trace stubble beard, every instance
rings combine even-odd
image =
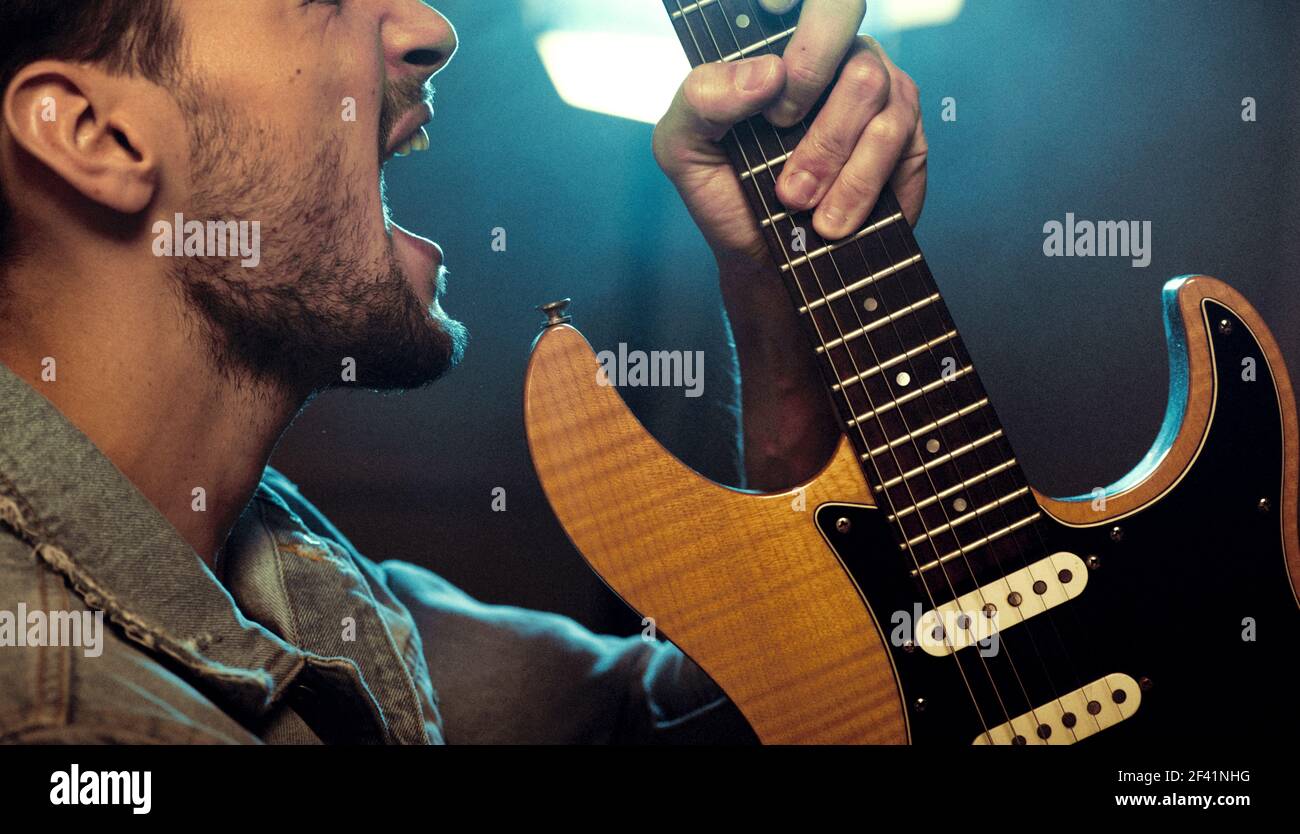
[[[401,268],[388,235],[381,256],[372,256],[373,223],[358,189],[367,185],[345,174],[342,143],[321,140],[307,152],[298,152],[296,144],[197,87],[185,96],[194,192],[187,220],[261,221],[261,263],[253,269],[242,268],[239,258],[178,257],[170,270],[187,314],[210,353],[217,374],[240,388],[270,388],[307,398],[329,388],[353,386],[386,391],[412,390],[432,383],[460,362],[466,339],[465,327],[423,304]],[[383,121],[391,122],[391,95]]]

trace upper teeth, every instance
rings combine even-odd
[[[430,146],[430,140],[424,127],[420,127],[412,137],[399,145],[394,152],[395,156],[400,157],[404,157],[413,152],[422,151],[427,151]]]

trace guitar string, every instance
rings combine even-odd
[[[985,722],[979,703],[970,687],[969,681],[966,678],[965,671],[958,660],[958,670],[970,695],[981,724],[987,732],[987,722]],[[696,53],[700,56],[700,60],[704,61],[704,53],[699,43],[689,19],[685,16],[684,11],[681,6],[680,0],[676,0],[679,11],[682,12],[681,17],[691,38],[695,45]],[[771,224],[773,216],[767,204],[766,198],[761,191],[756,189],[759,198],[763,205],[763,212]],[[736,147],[744,160],[747,167],[749,166],[748,156],[735,133],[734,128],[730,131],[737,140]],[[790,264],[789,254],[785,252],[784,241],[778,239],[782,248],[783,257],[787,264]],[[814,328],[817,332],[818,339],[824,344],[826,340],[822,335],[820,331],[820,326],[814,321]],[[722,54],[714,38],[714,46],[720,58]],[[803,295],[802,288],[796,280],[795,285],[801,295]],[[831,359],[832,369],[834,372],[833,363]],[[933,607],[933,598],[930,599]],[[861,435],[860,428],[858,433]],[[705,21],[707,30],[707,21]],[[865,436],[863,440],[865,445]],[[915,564],[915,555],[913,559]]]
[[[1070,618],[1082,633],[1082,642],[1086,654],[1093,659],[1095,667],[1096,656],[1090,631],[1080,620],[1076,607],[1068,605],[1049,606],[1040,602],[1042,610],[1033,617],[1050,628],[1051,636],[1055,638],[1055,643],[1059,650],[1059,657],[1064,661],[1069,677],[1074,680],[1074,689],[1081,692],[1084,688],[1084,682],[1079,673],[1072,654],[1062,633],[1061,626],[1057,615]],[[1037,520],[1028,525],[1038,542],[1039,550],[1044,557],[1049,556],[1052,549],[1049,545]],[[1023,633],[1029,640],[1036,654],[1042,655],[1038,640],[1034,635],[1032,625],[1027,618],[1021,622],[1025,627],[1007,635]],[[1013,558],[1018,557],[1027,574],[1030,563],[1022,548],[1013,540]],[[1085,711],[1084,715],[1074,717],[1094,724],[1098,733],[1102,728],[1099,717]],[[987,471],[988,464],[981,447],[974,450],[981,470]],[[1011,522],[1004,505],[995,509],[1001,514],[1004,528]],[[968,441],[973,440],[974,436],[968,424],[963,421],[958,421],[965,431]],[[956,406],[956,396],[951,390],[945,390],[942,396],[946,395],[950,404]],[[1054,693],[1059,691],[1048,669],[1043,668]],[[914,254],[906,235],[900,235],[908,255]],[[1067,727],[1062,723],[1063,727],[1078,741],[1078,734],[1073,727]],[[1059,694],[1056,699],[1062,710],[1062,715],[1068,712]],[[1003,559],[991,548],[1000,570]],[[1053,569],[1050,581],[1055,581],[1061,584],[1057,572]],[[967,390],[974,388],[977,384],[975,380],[968,378]],[[1062,612],[1061,608],[1069,608],[1069,613]],[[1109,681],[1105,680],[1107,689],[1110,689]]]
[[[999,632],[1004,643],[1009,644],[1011,637],[1023,632],[1029,641],[1031,652],[1035,657],[1046,678],[1048,686],[1063,714],[1068,711],[1061,700],[1060,691],[1056,684],[1045,660],[1037,639],[1033,636],[1033,628],[1026,617],[1022,622],[1026,628],[1004,633]],[[1061,633],[1056,614],[1056,606],[1048,607],[1044,604],[1040,614],[1045,614],[1045,620],[1055,638],[1062,658],[1068,670],[1069,677],[1073,678],[1076,690],[1083,690],[1083,682],[1079,675],[1072,656]],[[973,445],[975,438],[967,421],[958,419],[959,429],[965,431],[968,443],[973,447],[974,456],[979,465],[981,473],[990,470],[983,447]],[[1019,557],[1024,568],[1029,569],[1029,562],[1019,542],[1019,537],[1017,535],[1008,537],[1007,543],[1012,545],[1013,554]],[[1028,525],[1032,528],[1044,557],[1049,555],[1049,548],[1038,521],[1036,520]],[[919,256],[920,252],[914,252],[908,235],[905,230],[898,233],[908,257]],[[886,238],[886,230],[882,230],[877,236],[884,251],[888,264],[896,263],[889,251],[889,245]],[[1011,522],[1006,503],[996,505],[994,509],[1003,519],[1002,528],[1010,527]],[[946,396],[955,412],[958,408],[955,393],[952,385],[944,385],[942,396]],[[1002,568],[1003,561],[994,542],[988,542],[988,548],[1001,573],[1006,574]],[[937,423],[937,415],[929,395],[923,393],[921,397],[930,413],[931,421]],[[1090,638],[1089,630],[1079,621],[1078,611],[1071,606],[1065,606],[1070,608],[1070,618],[1080,626],[1086,637]],[[854,241],[864,264],[870,270],[875,270],[871,266],[864,250],[860,239],[855,238]],[[984,600],[981,586],[963,550],[962,555],[973,582],[981,589],[980,600]],[[979,385],[977,377],[972,376],[967,378],[965,385],[967,390],[983,388]],[[903,360],[915,376],[915,357],[910,357],[905,355]],[[783,31],[789,30],[791,25],[786,15],[777,16],[781,23]],[[900,345],[905,346],[905,342],[898,331],[897,325],[890,321]],[[988,531],[983,522],[983,516],[976,516],[981,530],[987,538]],[[906,300],[910,304],[912,299],[905,283],[900,283]],[[851,306],[857,316],[857,304],[852,302],[852,295],[845,287],[845,296],[850,299]],[[1087,638],[1084,642],[1089,651],[1087,653],[1095,659],[1095,652],[1091,651],[1093,642]],[[934,351],[933,347],[927,347],[927,351],[932,359],[938,364],[938,358]],[[1100,721],[1096,716],[1088,714],[1099,732],[1101,728]],[[1072,727],[1066,727],[1067,732],[1078,742],[1078,736]],[[942,426],[936,425],[939,436],[946,439],[944,431]],[[924,340],[924,328],[918,319],[917,327],[921,332]],[[944,510],[944,517],[951,530],[951,520]],[[763,29],[760,18],[755,18],[759,20],[760,29],[766,38],[767,33]],[[864,334],[864,340],[871,347],[869,335]],[[891,199],[891,203],[895,203],[895,207],[901,212],[901,206]],[[944,328],[952,329],[950,318]],[[1031,709],[1031,713],[1037,721],[1037,712]],[[802,127],[807,134],[807,125],[805,120]],[[783,141],[781,147],[783,154],[786,150]],[[1103,678],[1108,689],[1111,683]],[[834,249],[829,254],[834,261]],[[955,467],[960,477],[961,475],[960,467]],[[926,529],[923,517],[921,526]],[[1054,572],[1052,580],[1058,579]],[[1039,509],[1035,500],[1035,510]],[[893,197],[892,192],[888,192],[890,197]],[[932,477],[930,485],[934,486]],[[883,294],[880,298],[883,304]],[[1001,578],[1005,581],[1005,575]],[[872,345],[873,355],[875,352]],[[777,138],[781,140],[778,133]],[[861,319],[859,314],[859,323]]]
[[[1028,712],[1038,721],[1037,710],[1042,706],[1035,703],[1029,694],[1009,646],[1003,641],[1006,652],[1006,660],[1024,701],[1026,709],[1023,711],[1017,710],[1016,717]],[[944,517],[944,521],[953,532],[953,536],[959,547],[958,551],[976,587],[976,593],[981,602],[981,611],[988,602],[982,587],[976,578],[976,574],[964,549],[959,532],[955,528],[945,506],[940,502],[938,506]],[[929,469],[925,467],[925,457],[921,452],[918,441],[900,405],[897,415],[903,427],[930,486],[932,495],[940,492]],[[859,329],[865,330],[866,324],[858,310],[858,306],[849,292],[840,266],[835,257],[836,249],[831,249],[826,254],[837,274],[841,290],[848,299]],[[949,570],[949,566],[941,560],[937,545],[926,527],[923,516],[918,513],[926,537],[935,549],[940,573],[954,601],[960,598]],[[1003,702],[1003,712],[1007,713],[1003,699],[987,657],[977,649],[976,654],[999,700]],[[900,333],[896,322],[887,308],[883,294],[880,298],[885,314],[881,320],[888,322],[896,337],[901,348],[906,352],[907,342]],[[905,475],[906,470],[900,465],[891,440],[885,429],[884,423],[878,420],[878,426],[886,443],[885,449],[893,459],[901,475]],[[863,332],[863,341],[870,351],[873,367],[879,368],[883,364],[879,354],[867,333]],[[763,26],[757,11],[750,0],[749,9],[754,15],[753,19],[757,24],[764,43],[769,41],[769,34]],[[873,413],[876,409],[870,391],[860,373],[855,373],[858,383],[867,399]],[[726,9],[725,4],[719,3],[720,7],[724,11],[723,18],[738,48],[740,47],[739,40],[731,26],[731,14]],[[772,128],[771,133],[779,145],[782,157],[788,159],[789,152],[779,131]],[[881,378],[885,384],[890,402],[896,403],[899,399],[894,390],[894,386],[889,382],[888,375],[882,373]],[[907,489],[911,505],[916,506],[918,502],[907,478],[903,476],[902,484]],[[828,295],[816,272],[814,262],[810,257],[807,262],[812,267],[822,298]],[[836,329],[842,332],[838,317],[832,304],[827,304],[827,309],[836,325]],[[870,266],[860,241],[855,238],[855,244],[864,265]],[[854,365],[854,371],[858,371],[857,364],[851,347],[845,341],[845,351]],[[938,419],[928,398],[922,393],[922,403],[930,409],[932,421]],[[933,602],[933,596],[928,590],[929,584],[918,564],[917,573]],[[905,360],[915,379],[920,380],[921,378],[911,360]],[[984,526],[982,516],[975,516],[986,538],[989,531]],[[785,18],[780,18],[782,25],[782,31],[789,31],[792,27]],[[806,120],[801,120],[800,124],[806,136],[808,130]],[[769,166],[768,172],[772,179],[774,188],[776,177]],[[905,529],[900,526],[904,541],[908,541]],[[881,476],[882,491],[887,494],[889,490],[882,487],[886,480]],[[1011,725],[1012,716],[1007,714],[1008,727]],[[815,315],[810,308],[807,313],[811,319]],[[947,627],[941,625],[946,633]],[[772,52],[770,45],[767,51]],[[830,241],[822,241],[829,245]],[[765,151],[762,156],[767,157]],[[1039,664],[1043,663],[1040,657]],[[883,235],[881,239],[883,245]]]
[[[974,592],[980,603],[980,614],[990,605],[985,592],[985,585],[980,582],[966,550],[967,545],[962,542],[962,536],[959,530],[960,524],[954,524],[952,517],[948,514],[946,505],[942,502],[938,502],[937,507],[943,515],[944,525],[951,534],[958,546],[958,553],[975,588]],[[1030,697],[1012,653],[1009,635],[1003,635],[999,637],[1006,649],[1006,659],[1017,684],[1024,698],[1026,711],[1017,713],[1018,717],[1026,712],[1037,720],[1037,710],[1043,706]],[[925,464],[925,458],[919,447],[917,439],[909,424],[901,406],[898,411],[898,418],[902,423],[914,451],[930,486],[932,495],[938,495],[941,491],[935,482],[932,474]],[[904,351],[903,360],[915,379],[920,380],[922,376],[916,373],[915,357],[907,355],[907,341],[903,337],[896,320],[891,318],[882,294],[879,299],[886,312],[885,318],[894,334],[900,347]],[[836,249],[832,249],[827,254],[840,277],[841,288],[860,327],[865,328],[866,323],[862,318],[857,304],[843,279],[843,274],[835,260]],[[946,438],[931,398],[922,388],[920,397],[923,407],[929,411],[930,422],[934,424],[940,438]],[[1057,691],[1036,643],[1031,639],[1030,651],[1048,680],[1048,690],[1055,695]],[[853,242],[863,263],[869,270],[868,274],[872,274],[875,270],[865,252],[861,239],[854,237]],[[863,340],[871,352],[876,368],[882,367],[880,356],[868,333],[863,333]],[[939,566],[955,602],[960,596],[954,586],[946,565],[940,561]],[[885,237],[886,229],[883,229],[876,235],[884,249],[888,264],[899,263],[891,256]],[[989,536],[989,531],[985,523],[983,514],[975,513],[970,517],[975,518],[976,524],[986,540]],[[924,514],[918,511],[917,516],[926,537],[934,537],[925,521]],[[774,131],[783,155],[788,155],[788,150],[779,132]],[[887,388],[892,399],[897,399],[893,394],[893,387],[888,380],[888,376],[882,373],[881,377]],[[892,444],[894,442],[884,430],[884,423],[878,421],[882,435],[887,443]],[[960,465],[953,457],[951,463],[959,478],[963,478]],[[1004,504],[997,504],[994,509],[1000,509],[1004,519],[1009,523]],[[781,16],[782,31],[786,31],[791,28],[788,20]],[[991,554],[1001,567],[996,550],[989,541]],[[913,301],[907,292],[905,283],[900,283],[909,304]],[[807,120],[801,120],[801,126],[805,136],[808,131]],[[925,337],[924,328],[917,318],[917,330]],[[982,458],[977,454],[976,459],[981,461],[981,471],[988,471],[989,467],[982,463]],[[760,20],[759,28],[766,39],[767,34]],[[970,615],[966,614],[967,626],[964,630],[969,632]],[[907,537],[905,529],[900,523],[900,529],[906,539]],[[978,453],[981,447],[974,446],[971,436],[973,450]],[[943,385],[948,391],[951,398],[951,385]],[[828,304],[828,308],[834,316],[834,309]],[[901,214],[901,207],[896,206],[897,212]],[[959,420],[964,427],[968,425],[963,421]],[[955,412],[957,408],[954,400],[953,405]],[[821,241],[829,245],[831,241]],[[896,213],[891,209],[888,214]],[[929,353],[934,356],[932,348]],[[751,2],[751,12],[754,10]],[[917,505],[914,499],[912,505]],[[838,246],[843,247],[842,241]],[[977,612],[976,619],[980,616]]]
[[[756,187],[755,191],[763,207],[763,212],[767,218],[775,236],[780,244],[782,255],[794,278],[794,284],[806,306],[808,301],[801,284],[798,280],[788,253],[785,248],[785,242],[775,231],[774,217],[768,205],[767,200],[761,189]],[[981,724],[987,734],[988,725],[984,718],[983,712],[978,699],[975,695],[957,652],[952,652],[953,657]],[[704,54],[695,35],[694,30],[681,5],[681,0],[675,0],[683,21],[696,47],[697,54],[704,60]],[[707,21],[701,13],[701,19],[712,40],[716,52],[721,59],[723,54]],[[736,136],[736,148],[739,152],[743,160],[747,170],[753,170],[743,145]],[[827,341],[821,332],[821,327],[814,318],[810,319],[819,340],[824,346]],[[1006,711],[995,681],[990,680],[1003,711],[1009,723],[1011,717]],[[925,588],[931,604],[931,609],[937,609],[933,594],[929,589],[928,584],[923,579],[922,584]],[[828,362],[831,366],[832,373],[839,378],[843,378],[835,367],[835,363],[829,352],[825,352]],[[919,562],[909,543],[907,548],[914,564],[919,567]],[[859,424],[857,430],[865,448],[869,444]],[[842,389],[841,393],[844,397],[850,413],[852,412],[852,404]],[[951,648],[948,636],[945,631],[944,642]],[[752,134],[754,130],[752,123],[746,120]],[[885,499],[890,503],[892,508],[892,497],[886,495]],[[809,262],[815,277],[817,268]],[[735,131],[733,127],[729,132],[735,137]],[[877,476],[881,475],[877,467]],[[755,132],[754,137],[757,143],[757,136]],[[849,360],[853,362],[851,354]],[[841,331],[840,336],[844,336]]]
[[[1030,652],[1035,658],[1046,679],[1047,686],[1063,715],[1067,711],[1061,699],[1060,689],[1057,685],[1038,642],[1034,635],[1032,626],[1028,621],[1029,617],[1021,621],[1025,628],[1005,632],[999,631],[999,638],[1008,649],[1008,659],[1011,660],[1009,650],[1012,639],[1021,633],[1028,639]],[[1072,657],[1061,634],[1054,611],[1054,607],[1050,608],[1043,604],[1043,609],[1039,614],[1045,614],[1046,623],[1050,627],[1068,671],[1069,676],[1075,681],[1075,688],[1079,690],[1083,689],[1083,683],[1078,673]],[[986,451],[983,447],[974,445],[975,438],[972,432],[969,422],[963,419],[958,419],[959,431],[964,430],[969,444],[979,467],[980,472],[988,472],[990,467],[985,456]],[[1018,533],[1007,537],[1006,543],[1011,545],[1011,549],[1014,557],[1018,556],[1023,567],[1028,569],[1030,564],[1020,543]],[[929,394],[922,393],[921,398],[930,413],[931,421],[936,423],[936,430],[941,438],[946,442],[946,434],[942,426],[937,425],[937,414]],[[979,591],[979,597],[981,601],[987,603],[983,593],[984,585],[981,585],[963,548],[958,550],[961,555],[973,582]],[[1003,568],[1003,560],[998,551],[997,542],[989,540],[986,544],[989,552],[1002,575],[1001,579],[1005,584],[1005,576],[1006,572]],[[1044,557],[1049,556],[1049,549],[1037,519],[1028,525],[1032,527]],[[1007,506],[1010,502],[996,504],[993,509],[1002,519],[1002,528],[1005,529],[1011,525],[1011,520]],[[889,251],[889,246],[886,236],[887,229],[882,231],[876,236],[884,250],[888,265],[897,263]],[[953,385],[943,385],[941,397],[946,396],[954,411],[959,410]],[[908,257],[921,254],[914,251],[905,230],[898,233]],[[854,242],[863,262],[870,272],[874,272],[874,268],[870,264],[860,239],[854,237]],[[981,388],[976,377],[972,376],[967,378],[965,385],[967,391]],[[1044,723],[1038,720],[1037,710],[1042,704],[1036,705],[1027,699],[1031,708],[1029,712],[1034,718],[1040,728]],[[919,378],[915,373],[915,357],[905,355],[903,361],[913,373],[913,376]],[[988,529],[984,522],[983,514],[974,516],[986,539],[988,535]],[[791,29],[791,23],[786,15],[778,16],[783,31]],[[861,322],[861,318],[857,311],[857,305],[853,302],[852,295],[845,286],[844,294],[850,300],[850,305]],[[905,282],[900,282],[906,302],[910,305],[913,300]],[[951,526],[951,521],[942,502],[939,502],[944,514],[944,521],[951,531],[956,529]],[[897,326],[891,321],[891,325],[901,346],[906,347],[906,343],[902,338]],[[938,358],[932,346],[925,350],[938,367]],[[918,318],[917,323],[917,329],[921,332],[923,340],[927,346],[929,342],[925,338],[925,329]],[[1077,734],[1072,727],[1065,727],[1075,741],[1079,740]],[[918,517],[921,521],[923,530],[928,534],[928,527],[925,523],[923,516],[918,512]],[[875,352],[868,334],[864,334],[864,340],[872,349],[873,355]],[[1071,618],[1077,621],[1079,615],[1071,608]],[[962,478],[960,466],[954,463],[954,469]],[[1096,717],[1090,716],[1100,731],[1100,724]],[[1013,661],[1012,666],[1019,682],[1019,673]],[[895,207],[901,212],[901,206],[891,199],[890,203],[895,203]],[[944,325],[946,329],[952,329],[950,320]],[[807,133],[807,126],[806,121],[802,124],[805,134]],[[884,299],[883,293],[879,298],[883,307]],[[954,536],[961,545],[960,538],[954,531]],[[834,249],[829,254],[834,261]],[[932,478],[928,478],[932,486],[935,486]],[[1057,580],[1057,576],[1053,573],[1052,580]],[[782,141],[782,153],[786,150]],[[1091,641],[1085,644],[1091,649]],[[760,30],[762,29],[761,18],[755,18],[760,20]],[[1035,509],[1040,511],[1035,500]],[[991,424],[996,428],[996,420]],[[903,419],[905,427],[910,429]],[[892,192],[888,192],[890,197],[893,197]],[[767,31],[762,31],[765,37]],[[1008,582],[1007,589],[1011,590]],[[915,267],[919,272],[920,267]],[[890,438],[886,437],[887,443]],[[900,419],[902,414],[900,409]],[[948,448],[953,448],[950,444]]]
[[[1022,634],[1028,639],[1033,653],[1038,657],[1049,687],[1054,694],[1063,714],[1069,712],[1061,700],[1060,691],[1043,657],[1043,652],[1029,619],[1035,618],[1049,626],[1056,639],[1060,657],[1064,660],[1069,677],[1073,678],[1076,690],[1083,688],[1083,682],[1078,673],[1071,655],[1057,625],[1056,616],[1059,606],[1048,606],[1033,595],[1026,595],[1028,600],[1036,600],[1041,607],[1040,611],[1025,618],[1018,624],[1024,628],[999,632],[1001,640],[1008,641],[1014,636]],[[1011,545],[1011,561],[1018,559],[1026,574],[1034,578],[1029,572],[1031,564],[1018,540],[1008,536],[1006,542]],[[1050,550],[1037,519],[1028,525],[1038,542],[1038,549],[1042,557],[1050,556]],[[1002,575],[1001,580],[1008,591],[1013,590],[1005,580],[1004,560],[990,542],[989,549]],[[972,450],[981,472],[990,468],[982,446]],[[1001,516],[1003,529],[1010,525],[1011,519],[1006,505],[999,505],[993,510]],[[959,420],[958,433],[964,432],[969,444],[976,438],[968,422]],[[940,398],[946,397],[951,406],[956,407],[958,398],[950,386],[945,386]],[[967,377],[966,391],[977,390],[978,382],[973,378]],[[914,254],[906,235],[900,235],[908,255]],[[1079,738],[1073,727],[1061,725],[1077,742]],[[1091,719],[1101,729],[1095,716],[1086,715],[1085,720]],[[1059,582],[1057,574],[1053,571],[1050,581]],[[931,358],[938,361],[934,352],[930,351]],[[888,244],[881,240],[888,254]],[[1028,497],[1033,501],[1032,492]]]

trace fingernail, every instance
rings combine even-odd
[[[743,60],[737,64],[736,85],[741,91],[750,92],[763,88],[775,69],[775,63],[762,58],[752,58]]]
[[[805,206],[813,201],[818,189],[818,182],[816,177],[807,171],[800,171],[790,177],[787,183],[786,193],[790,194],[793,202]]]
[[[840,230],[843,226],[846,220],[846,216],[843,211],[835,207],[824,206],[819,210],[824,226],[834,231]]]
[[[799,112],[799,106],[790,100],[782,100],[771,109],[769,120],[779,126],[783,126],[792,124],[798,120]]]

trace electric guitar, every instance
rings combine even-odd
[[[525,416],[529,446],[542,487],[573,542],[609,586],[713,677],[767,743],[1063,744],[1296,735],[1297,715],[1288,693],[1300,623],[1296,404],[1282,355],[1256,310],[1226,284],[1204,276],[1175,278],[1162,291],[1172,379],[1166,418],[1150,452],[1128,476],[1093,495],[1056,500],[1028,485],[894,194],[886,191],[863,228],[841,241],[819,239],[807,214],[785,212],[774,193],[781,166],[811,120],[789,129],[774,128],[760,116],[734,127],[724,144],[808,336],[842,426],[844,436],[830,463],[809,483],[779,494],[749,494],[705,480],[661,447],[599,376],[600,362],[558,304],[546,307],[549,319],[534,347],[526,381]],[[798,17],[766,14],[751,0],[665,1],[692,65],[783,50]]]

